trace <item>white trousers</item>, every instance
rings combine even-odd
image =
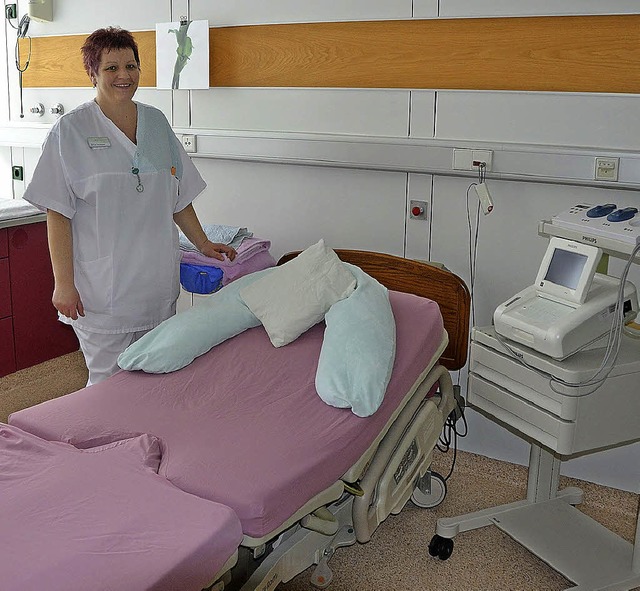
[[[117,363],[118,356],[130,345],[136,341],[148,331],[141,331],[129,333],[105,334],[88,331],[74,327],[89,373],[88,386],[98,383],[113,375],[120,369]]]

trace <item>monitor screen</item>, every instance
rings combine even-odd
[[[562,249],[556,248],[553,253],[549,266],[544,277],[545,280],[570,289],[576,289],[579,281],[584,269],[588,257],[583,254]]]

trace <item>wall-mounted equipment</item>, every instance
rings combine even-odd
[[[17,17],[17,4],[13,3],[14,4],[6,4],[5,7],[5,17],[8,19],[16,19]]]
[[[42,116],[44,115],[45,109],[44,105],[41,103],[37,103],[37,104],[33,106],[30,108],[30,112],[35,115]]]
[[[38,22],[51,22],[53,19],[53,0],[28,0],[28,14],[31,19]]]
[[[425,220],[427,219],[427,204],[425,201],[411,200],[409,207],[409,215],[410,219]]]
[[[58,103],[59,104],[53,105],[50,109],[50,113],[57,116],[61,116],[64,112],[64,108],[62,104]]]

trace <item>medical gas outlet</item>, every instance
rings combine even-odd
[[[410,219],[423,220],[427,220],[427,204],[425,201],[411,200],[409,208],[409,215]]]

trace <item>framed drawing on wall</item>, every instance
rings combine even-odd
[[[185,19],[178,22],[160,23],[156,24],[156,85],[158,89],[209,89],[209,29],[207,20],[189,21]]]

